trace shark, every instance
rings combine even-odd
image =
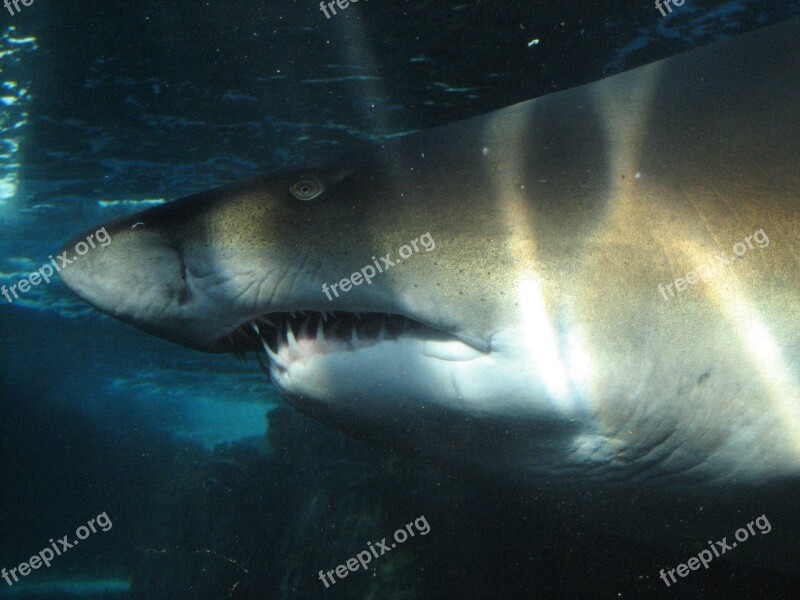
[[[800,468],[800,94],[800,21],[793,20],[480,116],[378,143],[370,156],[348,156],[336,162],[286,168],[144,210],[103,225],[112,241],[86,250],[61,269],[61,278],[80,298],[103,312],[154,336],[204,352],[256,355],[283,399],[302,412],[350,435],[437,461],[563,491],[597,489],[658,495],[676,490],[713,491],[794,485]],[[63,256],[74,256],[84,234],[64,245]]]

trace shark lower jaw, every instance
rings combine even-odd
[[[233,352],[255,351],[262,369],[267,372],[279,395],[289,404],[320,422],[360,438],[390,447],[435,456],[443,454],[435,440],[447,440],[444,460],[458,462],[486,439],[500,431],[503,438],[498,453],[486,457],[487,464],[502,465],[510,447],[528,454],[541,445],[545,463],[556,461],[562,437],[571,434],[577,426],[545,401],[537,401],[536,381],[530,377],[530,369],[519,362],[507,339],[517,340],[512,331],[499,334],[498,347],[482,351],[452,335],[405,317],[380,313],[337,313],[333,315],[318,312],[274,313],[246,321],[232,336]]]
[[[355,376],[354,389],[363,391],[369,387],[381,385],[380,366],[390,360],[395,366],[402,365],[419,370],[424,366],[428,369],[438,363],[467,363],[485,358],[488,354],[447,333],[406,317],[387,313],[373,313],[298,311],[267,313],[247,321],[220,342],[223,348],[240,355],[254,350],[259,363],[281,390],[289,393],[324,388],[321,380],[330,378],[334,372],[340,380]]]

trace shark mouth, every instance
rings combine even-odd
[[[356,351],[382,343],[396,341],[402,337],[415,339],[425,344],[435,357],[447,360],[467,360],[482,354],[456,337],[403,316],[383,313],[354,313],[326,311],[322,312],[297,311],[269,313],[244,323],[227,337],[227,350],[243,358],[246,351],[255,351],[259,364],[266,373],[270,371],[263,361],[264,357],[269,358],[269,364],[280,371],[286,371],[293,363],[306,361],[313,357]],[[462,348],[460,352],[453,352],[453,346]]]

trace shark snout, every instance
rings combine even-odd
[[[180,247],[143,223],[126,220],[89,231],[73,239],[60,250],[61,276],[66,285],[85,301],[100,310],[123,321],[147,330],[180,320],[181,307],[187,296],[186,271]]]

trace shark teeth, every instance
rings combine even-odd
[[[280,367],[285,370],[288,368],[288,365],[281,360],[279,355],[272,350],[263,338],[261,340],[262,346],[269,358],[272,363],[274,363]]]
[[[316,337],[316,342],[321,343],[325,341],[325,337],[323,323],[323,319],[320,319],[317,324]]]
[[[276,312],[252,318],[225,338],[234,354],[244,356],[244,352],[256,349],[260,357],[266,356],[273,367],[285,370],[295,361],[307,359],[316,355],[359,350],[375,344],[394,340],[410,328],[419,326],[408,319],[394,315],[375,313],[338,313],[327,310],[317,312],[296,310],[291,312]]]
[[[287,368],[287,364],[283,361],[281,359],[279,355],[271,349],[262,335],[260,330],[255,321],[251,321],[250,324],[251,328],[255,333],[261,343],[262,347],[272,363],[274,363],[281,368],[285,370]]]
[[[291,350],[299,350],[299,345],[292,329],[290,321],[287,320],[285,323],[286,325],[286,338],[288,343]]]

